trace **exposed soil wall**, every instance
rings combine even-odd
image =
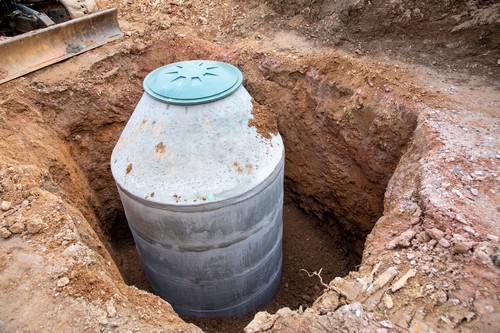
[[[369,66],[339,53],[332,52],[298,59],[276,55],[252,54],[254,64],[246,81],[248,88],[259,103],[268,105],[275,115],[286,146],[286,167],[287,187],[301,207],[331,224],[342,224],[344,228],[363,237],[369,232],[383,211],[383,193],[395,167],[410,141],[415,126],[418,109],[413,103],[409,103],[391,89],[388,79],[386,88],[374,88],[374,83],[385,80],[376,72],[383,69]]]

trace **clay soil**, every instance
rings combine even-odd
[[[500,332],[500,191],[498,165],[500,158],[500,5],[495,1],[427,1],[399,0],[383,2],[358,0],[232,1],[157,0],[153,1],[98,1],[100,7],[117,6],[123,39],[1,85],[0,90],[0,332],[242,332]],[[167,302],[149,292],[109,168],[110,153],[142,94],[142,80],[152,70],[164,64],[191,59],[212,59],[230,62],[243,71],[245,87],[254,98],[255,118],[251,123],[265,138],[278,130],[286,143],[283,277],[276,298],[257,313],[234,319],[179,318]],[[305,271],[322,273],[323,285],[318,276],[309,277]]]

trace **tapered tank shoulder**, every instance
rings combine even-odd
[[[263,182],[283,162],[284,156],[283,142],[279,134],[267,139],[258,133],[255,127],[249,126],[252,116],[252,98],[240,84],[236,91],[224,98],[208,103],[192,105],[180,105],[170,104],[152,97],[147,92],[143,95],[120,137],[111,156],[111,169],[117,185],[130,194],[150,203],[193,206],[215,202],[242,195]]]

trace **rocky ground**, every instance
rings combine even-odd
[[[325,233],[345,239],[351,251],[363,257],[358,269],[330,280],[318,267],[308,271],[324,292],[305,306],[294,303],[275,312],[258,312],[244,332],[457,332],[499,332],[500,215],[499,64],[499,11],[495,1],[438,2],[393,1],[378,5],[369,1],[251,1],[121,1],[100,1],[101,8],[114,4],[120,11],[120,24],[126,36],[122,40],[2,85],[0,99],[0,331],[11,332],[200,332],[199,328],[180,319],[164,300],[123,282],[112,240],[124,217],[109,170],[109,154],[142,93],[142,80],[149,71],[163,64],[186,59],[205,58],[227,61],[239,66],[245,77],[244,85],[268,114],[258,126],[280,129],[286,148],[286,191],[291,203],[311,215]],[[237,331],[238,326],[218,321],[202,328],[214,331]]]
[[[413,144],[403,157],[391,180],[385,195],[385,212],[368,237],[361,268],[343,278],[336,278],[325,286],[325,292],[310,309],[303,311],[280,310],[275,314],[259,313],[251,324],[246,328],[246,332],[288,331],[293,327],[294,331],[321,332],[337,326],[348,332],[386,332],[395,331],[426,332],[458,331],[463,332],[494,332],[498,330],[498,258],[499,254],[498,219],[498,141],[494,138],[498,130],[498,121],[465,110],[455,111],[428,108],[421,113]]]

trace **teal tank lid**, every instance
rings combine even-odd
[[[157,99],[171,104],[188,105],[206,103],[221,99],[231,94],[236,91],[242,83],[243,77],[241,71],[233,65],[222,62],[206,60],[195,60],[175,63],[160,67],[148,74],[145,79],[143,85],[146,92],[153,97]]]

